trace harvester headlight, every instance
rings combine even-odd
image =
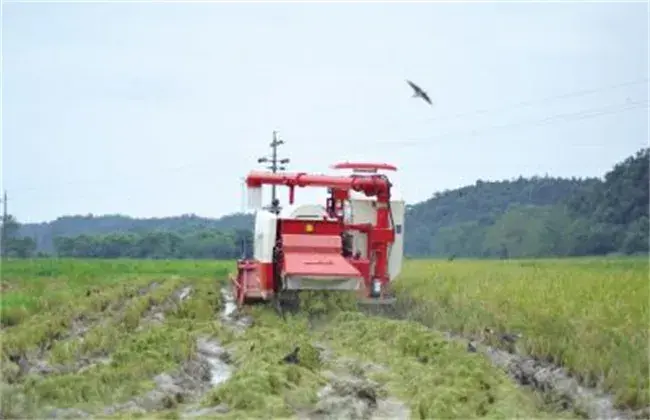
[[[306,232],[309,233],[313,232],[314,228],[315,227],[311,224],[306,224],[305,229]]]

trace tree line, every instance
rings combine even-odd
[[[210,229],[183,234],[165,231],[114,233],[99,235],[82,235],[71,237],[62,236],[55,238],[54,246],[56,254],[60,256],[84,258],[127,258],[150,259],[183,259],[187,258],[206,259],[233,259],[249,255],[252,242],[252,233],[248,230],[238,230],[223,232]]]
[[[446,257],[500,258],[624,254],[647,254],[649,241],[648,207],[650,182],[648,176],[650,149],[645,148],[614,166],[603,178],[569,179],[550,177],[519,178],[505,181],[478,181],[473,185],[434,194],[429,200],[407,207],[405,226],[405,255],[413,257]],[[65,216],[48,223],[19,225],[10,215],[2,226],[2,254],[16,257],[45,256],[104,258],[206,258],[229,259],[251,254],[253,217],[246,214],[234,214],[217,220],[190,215],[166,218],[136,219],[120,215],[96,216]]]
[[[7,229],[3,228],[2,255],[17,258],[59,256],[57,257],[88,258],[126,258],[149,259],[231,259],[250,256],[252,248],[252,230],[238,229],[223,231],[210,228],[184,232],[165,230],[115,232],[102,234],[83,234],[71,236],[60,235],[53,238],[53,250],[49,252],[37,250],[37,240],[31,237],[17,235],[19,226],[14,217],[9,217],[10,223],[6,223]]]

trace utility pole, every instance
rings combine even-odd
[[[282,171],[286,170],[286,166],[291,160],[287,158],[278,158],[277,148],[285,142],[278,138],[277,131],[273,131],[273,139],[270,145],[272,152],[270,157],[265,156],[258,159],[258,163],[269,163],[268,169],[275,173],[279,170]],[[276,186],[272,185],[272,197],[270,209],[275,213],[279,213],[280,208],[279,205],[279,201],[276,196]]]
[[[3,205],[2,214],[2,230],[0,240],[1,244],[0,245],[0,254],[3,259],[6,255],[5,249],[7,241],[7,232],[8,210],[8,204],[7,193],[5,189],[2,198],[2,207]]]
[[[7,206],[8,208],[7,201],[7,194],[6,189],[3,194],[2,202],[3,204],[3,210],[2,217],[3,223],[7,220],[8,214]]]

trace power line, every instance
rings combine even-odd
[[[540,104],[568,98],[579,97],[601,92],[612,90],[635,85],[648,84],[649,78],[644,78],[635,80],[602,86],[597,88],[583,89],[545,97],[517,102],[499,107],[491,108],[484,108],[452,114],[428,118],[423,122],[442,121],[449,120],[463,117],[472,116],[528,107]]]
[[[648,83],[649,78],[644,78],[635,80],[611,84],[595,88],[583,89],[531,100],[522,101],[501,107],[481,109],[477,109],[454,114],[440,116],[426,119],[424,122],[441,121],[477,115],[530,106],[540,103],[549,102],[560,99],[581,96],[624,87]],[[149,171],[149,173],[159,173],[175,171],[182,171],[188,169],[204,166],[212,168],[214,164],[214,160],[209,160],[205,162],[197,162],[186,164],[176,167],[161,168],[160,170]],[[105,178],[85,179],[86,182],[92,182],[96,184],[105,183],[115,183],[114,177]],[[51,188],[50,186],[34,186],[19,189],[18,192],[41,190]],[[78,180],[61,182],[59,185],[79,185]],[[396,144],[396,142],[387,142],[391,144]]]
[[[484,127],[479,129],[445,133],[440,135],[407,140],[385,141],[373,141],[372,144],[376,145],[380,144],[401,145],[421,145],[425,142],[441,138],[453,137],[474,136],[493,130],[502,130],[510,128],[516,128],[528,126],[539,126],[591,118],[595,118],[606,115],[638,109],[647,108],[648,101],[636,101],[621,105],[619,104],[599,108],[582,110],[577,112],[551,115],[539,120],[531,120],[515,122],[510,124]],[[147,175],[156,175],[160,173],[173,172],[203,165],[210,168],[214,165],[213,161],[202,163],[192,163],[180,166],[147,171]],[[125,182],[122,180],[116,180],[115,177],[100,179],[84,179],[84,183],[89,181],[93,183],[93,188],[100,184],[109,184],[114,185],[120,182]],[[14,191],[21,192],[25,192],[48,189],[53,189],[54,185],[38,186],[16,189]],[[78,181],[69,181],[60,183],[55,186],[70,186],[82,184]],[[285,170],[284,166],[279,166],[283,163],[281,158],[276,164],[278,169]],[[144,176],[140,175],[136,177],[141,180]],[[284,142],[276,138],[276,142]],[[289,162],[287,158],[285,164]]]
[[[534,120],[522,121],[509,124],[497,125],[484,127],[478,130],[470,130],[444,133],[444,134],[423,138],[408,140],[403,140],[378,142],[382,144],[401,145],[419,145],[432,140],[449,137],[454,137],[475,136],[484,132],[498,130],[528,126],[539,126],[548,125],[552,123],[566,122],[598,117],[606,115],[638,109],[648,108],[648,101],[631,101],[626,104],[584,110],[577,112],[552,115],[538,120]]]
[[[497,107],[476,109],[453,114],[436,116],[417,121],[401,121],[395,124],[395,121],[384,121],[386,127],[394,127],[402,124],[412,126],[419,123],[424,124],[435,122],[441,122],[487,115],[510,110],[515,110],[527,108],[546,103],[551,103],[563,99],[579,97],[636,85],[648,84],[649,78],[643,78],[641,79],[632,80],[616,83],[614,83],[593,88],[587,88],[544,97],[525,100]]]

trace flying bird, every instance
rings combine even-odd
[[[405,81],[413,88],[414,92],[413,97],[419,97],[421,98],[431,105],[432,105],[432,102],[426,92],[424,91],[418,86],[412,82],[408,80]]]

